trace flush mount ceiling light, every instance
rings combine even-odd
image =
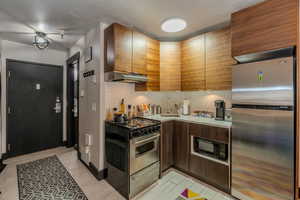
[[[47,48],[48,47],[50,43],[49,39],[47,39],[46,34],[42,32],[36,32],[36,35],[34,37],[33,45],[37,47],[37,48],[42,50],[43,49]]]
[[[180,18],[172,18],[165,20],[161,25],[162,31],[172,33],[181,31],[185,29],[187,24],[186,25],[186,21]]]

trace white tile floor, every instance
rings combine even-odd
[[[77,158],[77,154],[75,150],[62,147],[53,149],[35,153],[22,156],[6,160],[5,163],[7,166],[4,171],[0,174],[0,190],[2,193],[0,196],[0,200],[18,200],[18,193],[17,178],[16,165],[43,158],[54,155],[57,155],[58,157],[70,173],[86,195],[89,200],[124,200],[124,198],[117,192],[104,180],[98,181]],[[201,195],[201,197],[205,197],[209,200],[229,200],[230,198],[203,184],[194,179],[173,170],[165,175],[165,176],[149,189],[145,192],[137,197],[136,200],[175,200],[186,187]]]
[[[161,180],[159,180],[157,185],[152,189],[147,192],[142,196],[141,196],[140,200],[166,200],[187,199],[180,195],[185,189],[188,189],[199,195],[191,199],[198,200],[203,200],[200,198],[205,198],[209,200],[231,200],[230,197],[208,186],[185,175],[184,175],[177,171],[172,170],[166,174]]]

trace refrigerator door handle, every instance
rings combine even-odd
[[[294,111],[294,106],[290,105],[255,105],[239,104],[232,104],[232,108],[249,109],[266,110],[280,110],[285,111],[283,110],[288,111]]]

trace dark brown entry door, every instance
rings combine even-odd
[[[62,117],[63,109],[62,100],[63,88],[62,83],[63,71],[62,66],[56,66],[44,64],[31,63],[12,60],[7,60],[7,151],[8,157],[10,157],[56,147],[62,145]]]
[[[78,150],[79,146],[79,83],[80,61],[80,53],[78,52],[67,60],[67,127],[66,125],[67,131],[67,147],[73,147]]]

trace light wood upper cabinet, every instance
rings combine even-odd
[[[124,72],[128,72],[128,73],[132,72],[132,30],[126,27],[116,23],[113,24],[105,29],[105,40],[104,38],[105,43],[104,45],[105,47],[104,56],[105,72],[114,71]]]
[[[232,65],[237,62],[232,58],[231,53],[231,31],[230,27],[216,31],[210,32],[205,34],[205,60],[206,64],[205,66],[205,70],[206,90],[231,90],[232,86]]]
[[[181,91],[218,90],[224,90],[231,89],[231,66],[234,62],[231,56],[231,46],[230,29],[228,28],[200,35],[181,42],[160,42],[148,37],[143,34],[126,27],[119,24],[113,24],[105,30],[105,72],[116,71],[122,72],[144,74],[148,76],[148,83],[136,83],[136,91]]]
[[[147,83],[139,83],[135,85],[136,92],[137,91],[159,91],[160,89],[160,42],[151,38],[147,37],[147,46],[146,65],[146,70],[148,81]]]
[[[181,42],[161,42],[160,45],[160,90],[163,91],[174,91],[181,90]]]
[[[182,61],[181,76],[181,89],[184,91],[188,91],[205,90],[205,39],[204,35],[201,35],[181,42],[181,57]]]
[[[143,34],[136,31],[133,31],[132,48],[132,72],[139,74],[148,74],[146,73],[147,61],[147,37]]]
[[[296,45],[297,41],[297,18],[298,0],[269,0],[256,5],[237,12],[232,14],[232,55],[236,56],[270,50],[288,47]]]

